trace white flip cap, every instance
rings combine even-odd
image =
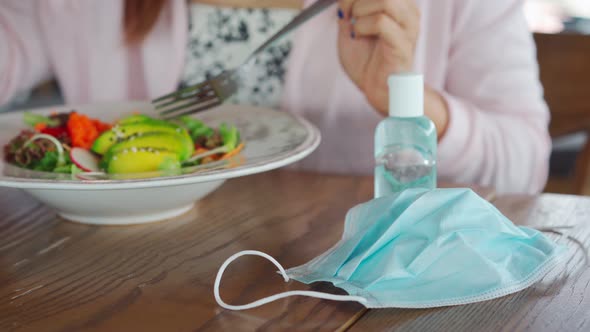
[[[415,73],[402,73],[400,74],[393,74],[388,78],[389,94],[389,115],[393,117],[418,117],[424,115],[424,89],[423,76]]]

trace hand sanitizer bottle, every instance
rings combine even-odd
[[[375,132],[375,198],[384,196],[411,188],[421,188],[434,189],[436,185],[436,165],[437,131],[431,120],[424,116],[424,85],[422,75],[411,73],[391,75],[388,80],[389,90],[389,116],[380,122]]]

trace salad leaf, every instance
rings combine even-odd
[[[228,126],[224,123],[222,123],[219,128],[219,133],[223,141],[223,145],[205,152],[196,154],[184,162],[184,165],[194,165],[197,161],[210,156],[217,154],[223,153],[227,153],[237,148],[240,143],[240,136],[238,131],[235,126]]]
[[[60,157],[58,151],[49,151],[44,154],[43,158],[38,161],[33,168],[34,170],[47,172],[64,173],[72,173],[76,171],[76,169],[80,171],[71,161],[68,155],[66,153],[64,156],[63,164],[60,164],[59,161]]]
[[[55,151],[47,151],[43,157],[37,164],[34,168],[35,170],[49,172],[53,171],[57,166],[58,160],[58,153]]]
[[[240,136],[238,131],[236,127],[232,126],[228,127],[225,123],[222,123],[219,128],[220,134],[223,140],[223,145],[227,152],[228,152],[236,148],[240,142]]]
[[[71,164],[57,167],[52,171],[56,173],[61,173],[70,174],[74,175],[79,173],[83,173],[84,171],[79,168],[74,164],[73,163]]]
[[[189,129],[192,129],[201,127],[206,126],[203,122],[197,119],[193,118],[189,116],[183,116],[179,118],[180,122]]]
[[[61,122],[57,119],[53,119],[49,117],[41,115],[28,112],[24,112],[24,122],[29,126],[33,127],[38,124],[44,124],[50,127],[59,126]]]
[[[195,140],[202,136],[209,137],[214,133],[214,130],[206,125],[201,121],[188,116],[184,116],[179,119],[182,125],[188,130],[191,137]]]
[[[198,139],[198,138],[203,136],[207,137],[211,137],[214,133],[214,130],[211,128],[206,126],[194,130],[193,132],[192,130],[191,137],[194,139]]]

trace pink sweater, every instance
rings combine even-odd
[[[521,0],[416,0],[422,12],[421,31],[416,51],[415,70],[424,73],[426,82],[446,97],[450,112],[450,122],[446,134],[439,143],[438,171],[440,180],[495,186],[499,192],[538,192],[543,189],[547,176],[550,141],[547,130],[549,115],[538,78],[534,44],[521,11]],[[174,90],[182,74],[187,34],[186,0],[171,0],[153,30],[141,48],[129,49],[122,42],[122,6],[120,0],[2,0],[0,6],[0,104],[7,102],[14,94],[50,77],[58,78],[68,104],[151,98]],[[293,167],[323,172],[371,174],[373,165],[373,129],[381,118],[349,79],[339,64],[336,44],[337,16],[335,6],[295,32],[293,51],[289,61],[283,103],[284,110],[302,115],[319,127],[323,135],[323,142],[316,152]]]

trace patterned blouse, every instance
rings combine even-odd
[[[248,55],[268,38],[291,20],[299,11],[288,9],[261,9],[220,7],[196,3],[189,5],[189,33],[185,67],[181,85],[185,86],[197,83],[214,76],[226,69],[230,69],[242,63]],[[280,105],[281,95],[285,76],[287,59],[291,50],[291,45],[290,35],[278,41],[257,58],[249,75],[229,102],[237,104],[259,106],[278,109]]]

